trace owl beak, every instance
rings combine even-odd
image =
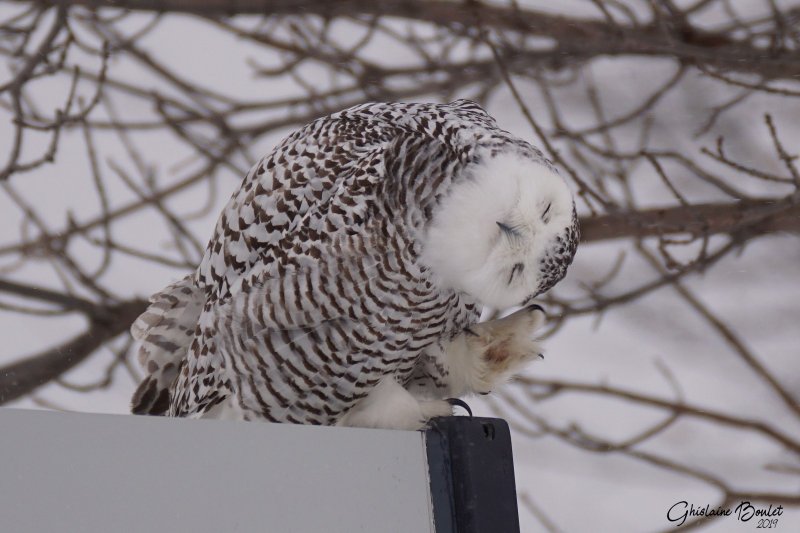
[[[497,221],[496,222],[497,226],[504,232],[508,234],[514,233],[511,227],[501,222]]]

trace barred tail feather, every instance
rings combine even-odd
[[[150,304],[146,311],[138,317],[131,327],[132,336],[141,343],[138,354],[138,359],[146,374],[142,382],[136,390],[132,398],[131,411],[135,414],[164,415],[169,408],[171,390],[195,333],[195,329],[204,304],[204,292],[194,284],[191,274],[150,297]]]

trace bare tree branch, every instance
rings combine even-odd
[[[758,73],[769,79],[792,78],[800,72],[798,51],[784,50],[764,56],[764,50],[748,42],[735,39],[725,33],[708,31],[688,25],[666,27],[653,23],[645,26],[612,24],[607,21],[585,20],[548,14],[513,6],[500,6],[470,2],[464,5],[455,2],[434,0],[347,0],[332,2],[324,0],[52,0],[45,4],[63,6],[112,7],[163,12],[186,13],[209,16],[223,16],[235,14],[288,15],[318,15],[326,18],[359,14],[374,16],[386,15],[428,22],[449,27],[471,27],[478,18],[485,27],[511,31],[521,31],[556,39],[558,53],[581,60],[600,55],[642,55],[676,57],[682,61],[699,63],[733,71]]]
[[[39,387],[52,381],[82,362],[106,342],[127,331],[134,319],[146,309],[146,302],[138,300],[124,303],[104,310],[102,320],[98,319],[91,321],[88,330],[64,344],[28,357],[0,368],[0,405],[14,400],[32,392]]]
[[[693,236],[712,235],[722,233],[732,234],[748,228],[756,234],[783,232],[800,233],[800,206],[786,200],[773,200],[753,201],[749,200],[736,203],[720,204],[694,204],[661,209],[643,209],[630,212],[622,212],[581,219],[582,242],[593,242],[618,238],[641,238],[685,233]]]

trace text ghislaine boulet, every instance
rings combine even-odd
[[[747,522],[756,518],[759,522],[758,527],[763,528],[777,527],[778,517],[783,514],[783,507],[779,505],[757,506],[748,501],[742,501],[736,508],[714,507],[708,504],[704,506],[696,506],[685,501],[679,501],[671,506],[667,512],[667,519],[678,527],[684,524],[689,517],[701,517],[712,518],[733,515],[737,521]]]

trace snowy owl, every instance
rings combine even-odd
[[[151,297],[151,305],[131,328],[141,345],[139,356],[147,374],[132,398],[133,413],[315,424],[417,429],[433,417],[452,414],[448,398],[470,393],[487,393],[541,351],[533,335],[545,316],[533,299],[562,279],[574,256],[579,236],[574,201],[568,186],[538,149],[498,128],[494,119],[475,103],[463,99],[447,104],[368,103],[323,117],[292,133],[251,169],[223,211],[197,271]],[[481,307],[522,308],[505,319],[479,323]]]

